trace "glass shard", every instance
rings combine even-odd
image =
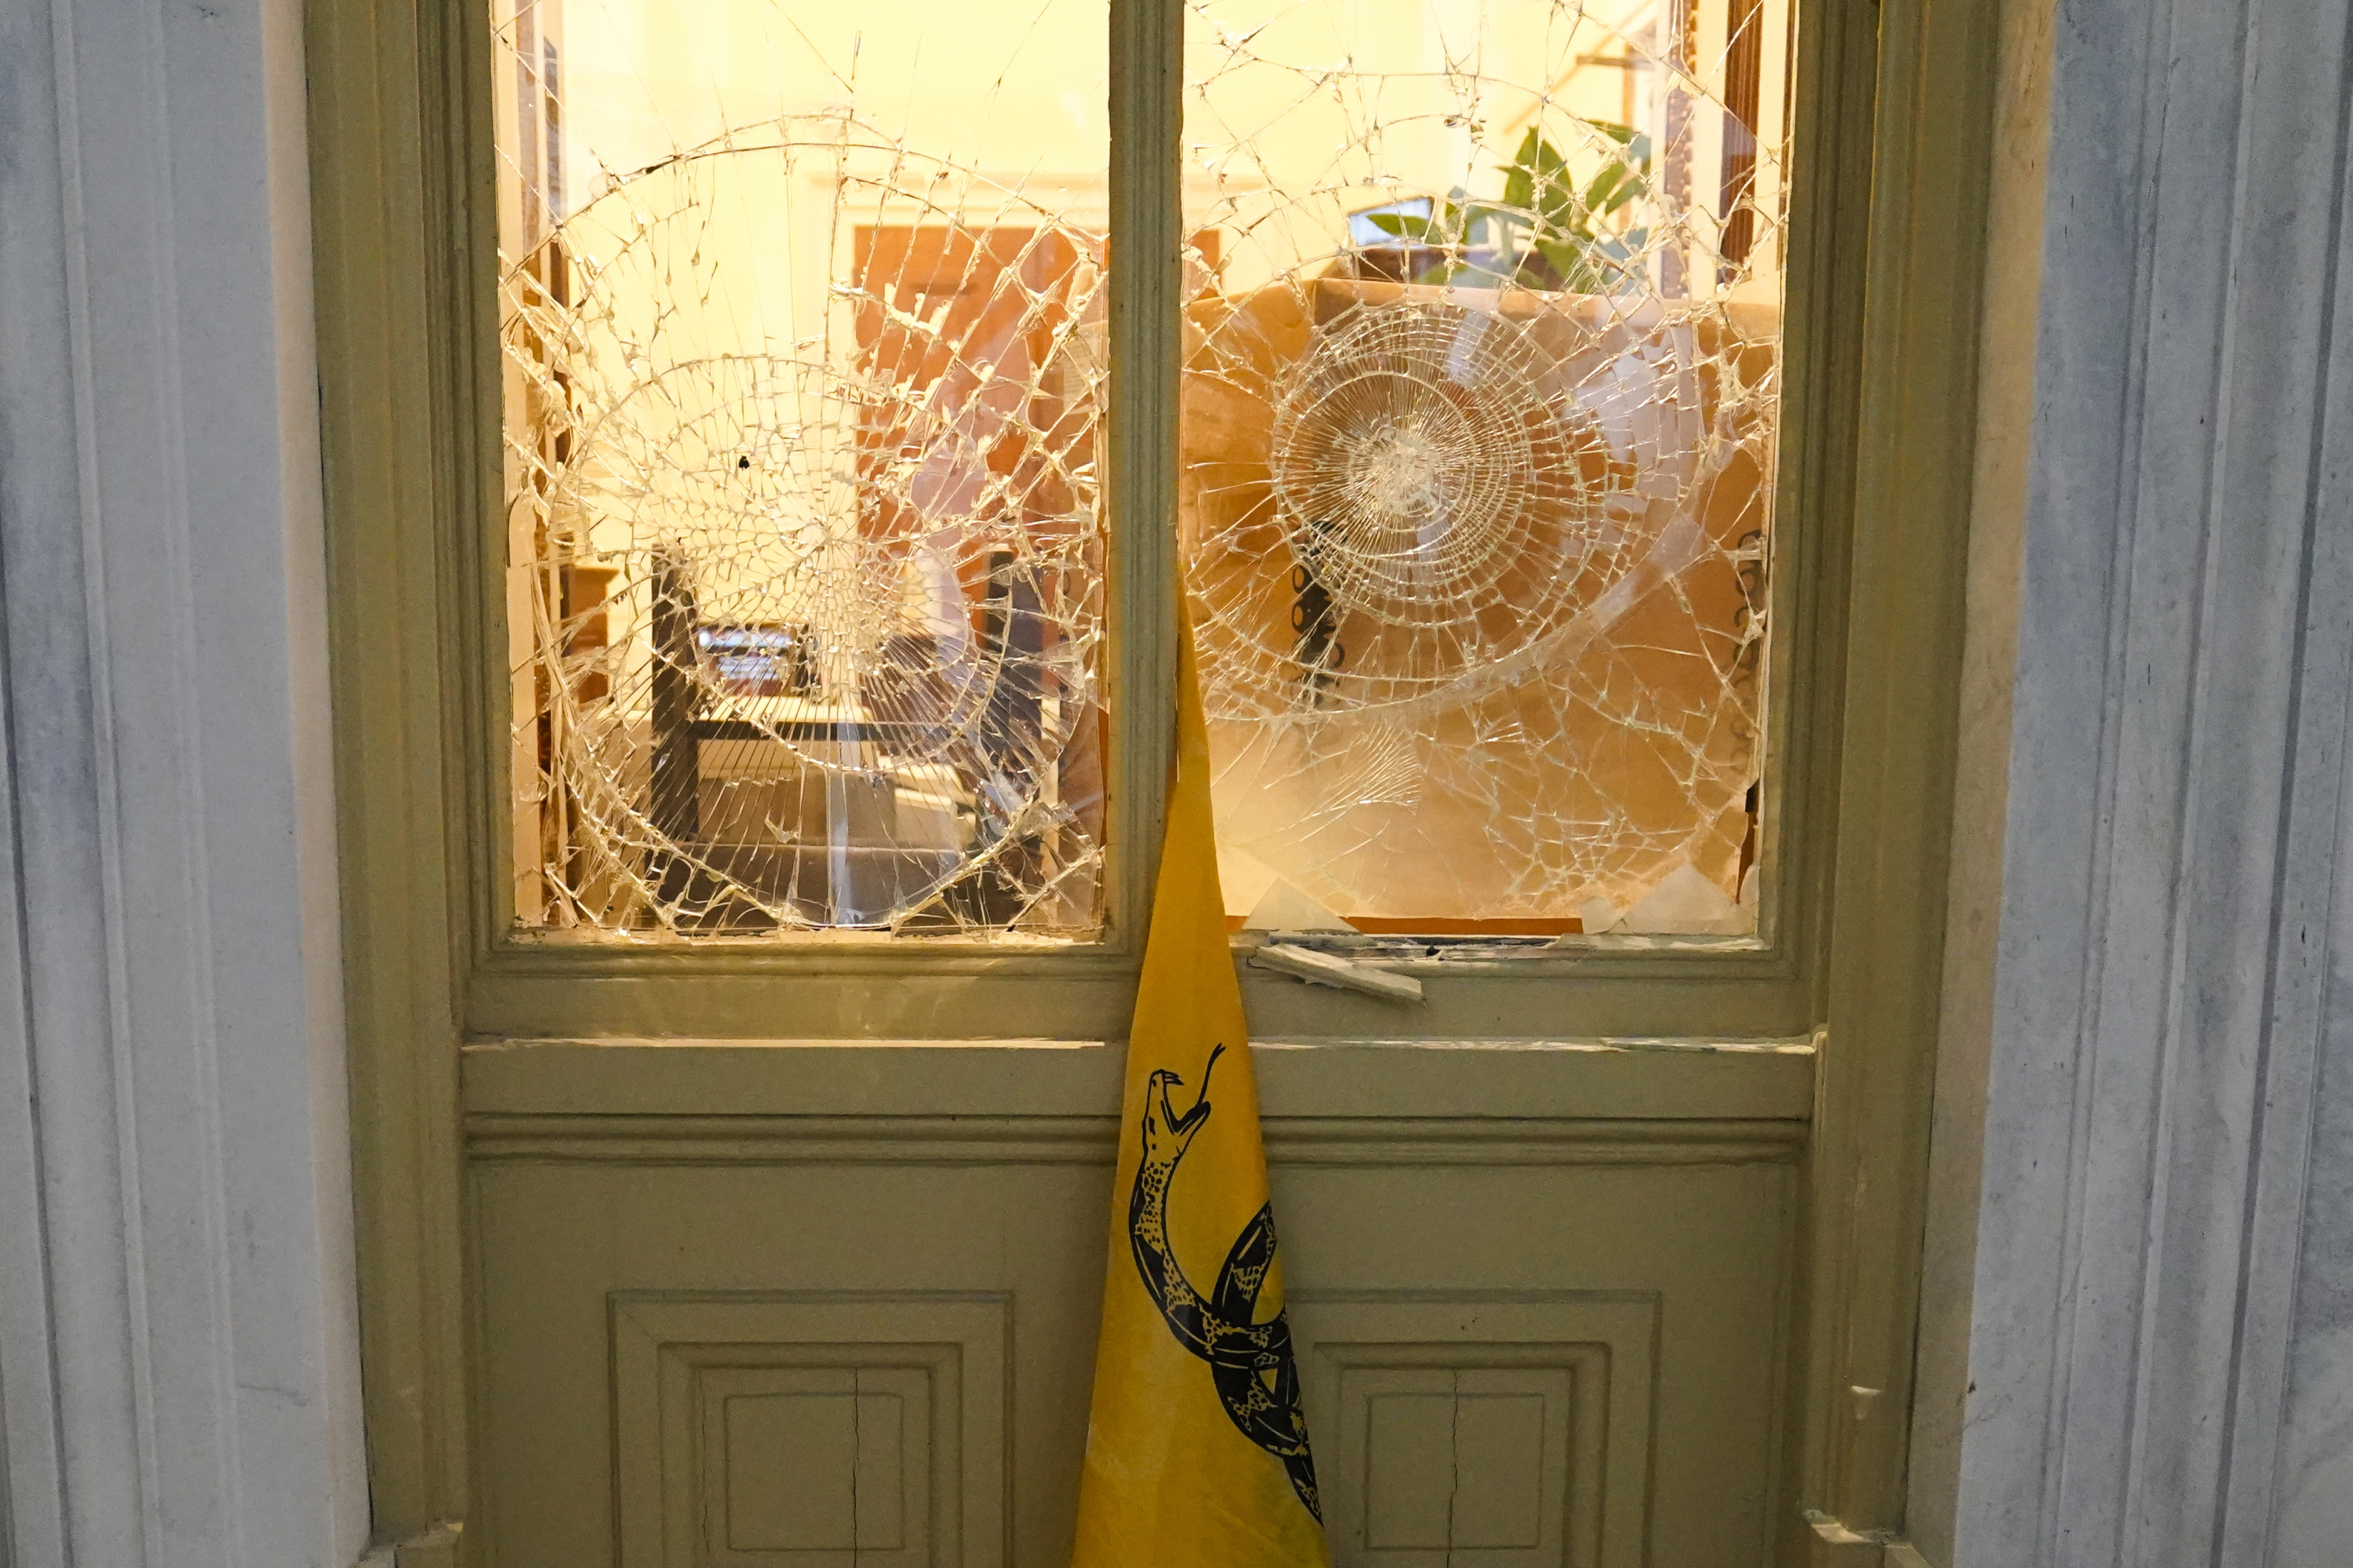
[[[1188,0],[1186,47],[1187,226],[1193,234],[1183,376],[1181,528],[1216,762],[1218,822],[1229,916],[1282,929],[1305,908],[1359,931],[1514,936],[1631,930],[1741,934],[1756,928],[1767,550],[1778,395],[1783,172],[1793,18],[1787,0]]]
[[[496,1],[514,899],[521,928],[636,938],[846,930],[1080,939],[1097,930],[1103,836],[1103,525],[1098,478],[1105,297],[1106,14],[1099,0],[906,0],[847,7],[764,0]]]

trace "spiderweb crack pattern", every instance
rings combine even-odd
[[[1103,848],[1103,429],[1107,195],[1102,110],[1103,18],[1076,0],[1016,7],[878,0],[849,17],[791,0],[495,0],[515,917],[542,936],[628,940],[857,931],[1069,942],[1098,931]],[[1230,900],[1283,880],[1370,930],[1421,922],[1739,931],[1752,926],[1775,426],[1789,0],[1187,0],[1180,530],[1203,658]]]
[[[1787,54],[1788,12],[1747,0],[1696,7],[1473,2],[1429,9],[1427,37],[1400,42],[1317,4],[1190,0],[1186,113],[1198,289],[1187,310],[1181,526],[1200,639],[1230,910],[1280,879],[1366,929],[1573,929],[1751,930],[1758,782],[1769,498],[1778,395],[1779,160],[1758,128],[1782,106],[1758,102],[1764,47]],[[1579,70],[1623,61],[1625,121],[1596,114]],[[1703,191],[1691,172],[1714,161],[1726,178]]]
[[[1097,674],[1103,635],[1098,410],[1103,377],[1103,241],[1007,181],[912,148],[847,108],[739,125],[626,174],[606,172],[593,198],[549,221],[502,268],[512,613],[529,618],[516,667],[520,923],[608,935],[739,934],[825,929],[1082,936],[1094,928],[1103,839]],[[521,17],[501,35],[518,61],[529,58]]]

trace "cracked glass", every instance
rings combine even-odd
[[[863,0],[856,6],[743,0],[550,0],[495,11],[514,910],[522,929],[604,938],[868,931],[1081,939],[1098,930],[1103,841],[1103,521],[1099,485],[1107,211],[1107,13],[1102,0]]]
[[[1187,0],[1184,125],[1189,264],[1181,426],[1183,552],[1203,668],[1229,920],[1264,929],[1530,937],[1621,931],[1745,934],[1757,928],[1767,563],[1778,387],[1784,156],[1794,20],[1787,0]]]
[[[517,926],[547,939],[871,932],[1064,942],[1100,934],[1105,776],[1103,440],[1108,225],[1107,9],[1103,0],[818,5],[794,0],[494,0],[513,894]],[[1758,906],[1765,670],[1793,17],[1789,0],[1185,0],[1179,533],[1209,717],[1229,921],[1267,930],[1555,938],[1605,932],[1752,933]]]

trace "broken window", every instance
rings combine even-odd
[[[520,927],[609,938],[857,931],[1082,941],[1099,933],[1105,823],[1103,405],[1108,228],[1107,13],[1102,0],[895,0],[836,7],[776,0],[495,0],[513,888]],[[1202,654],[1229,909],[1261,924],[1497,935],[1754,930],[1791,17],[1785,0],[1186,0],[1180,550]]]
[[[912,0],[847,6],[746,0],[547,0],[496,13],[514,889],[519,925],[616,936],[851,929],[1082,937],[1097,928],[1103,841],[1103,535],[1099,471],[1105,258],[1106,15],[1100,0]]]
[[[1224,885],[1230,915],[1272,928],[1541,936],[1619,930],[1739,933],[1755,930],[1767,548],[1779,360],[1781,172],[1792,37],[1788,0],[1423,0],[1343,5],[1272,0],[1189,0],[1186,42],[1187,227],[1198,234],[1183,383],[1182,541],[1206,682]]]

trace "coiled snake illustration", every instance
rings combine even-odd
[[[1229,1417],[1249,1440],[1281,1460],[1298,1497],[1319,1523],[1322,1516],[1302,1405],[1299,1377],[1285,1312],[1261,1323],[1254,1316],[1277,1247],[1270,1205],[1262,1205],[1232,1244],[1207,1302],[1186,1278],[1168,1239],[1166,1222],[1171,1183],[1177,1165],[1209,1116],[1208,1079],[1224,1046],[1213,1047],[1192,1107],[1178,1116],[1168,1094],[1184,1082],[1173,1070],[1155,1069],[1147,1082],[1142,1127],[1143,1153],[1131,1196],[1129,1225],[1133,1251],[1144,1283],[1180,1345],[1208,1364],[1213,1384]]]

